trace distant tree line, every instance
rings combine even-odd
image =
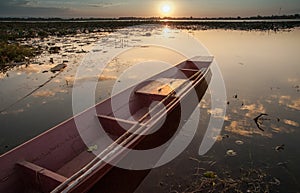
[[[0,17],[0,21],[78,21],[85,20],[83,21],[104,20],[159,20],[163,19],[180,20],[258,20],[265,19],[263,20],[284,19],[300,19],[300,14],[294,14],[292,15],[280,15],[262,16],[260,15],[248,17],[239,17],[241,16],[233,17],[191,17],[140,17],[129,17],[109,18],[82,18],[84,17],[78,18],[60,18],[56,17],[50,18],[43,18],[29,17],[25,18],[7,17]]]

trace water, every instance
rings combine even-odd
[[[225,82],[228,99],[227,111],[223,128],[219,136],[213,133],[209,136],[217,140],[213,147],[204,156],[200,156],[198,152],[210,115],[219,114],[218,110],[210,110],[210,98],[211,94],[208,90],[200,105],[201,114],[198,132],[189,146],[181,155],[167,165],[152,170],[139,186],[135,192],[183,192],[203,175],[204,171],[212,171],[224,179],[230,175],[234,180],[241,177],[241,167],[245,170],[254,169],[266,174],[266,182],[272,182],[273,191],[286,192],[298,192],[300,180],[300,151],[297,143],[299,139],[300,81],[299,51],[300,29],[294,29],[289,32],[270,32],[217,30],[195,31],[187,31],[183,33],[165,26],[153,26],[149,27],[138,27],[112,34],[92,34],[66,38],[60,41],[62,45],[67,44],[75,45],[75,49],[93,50],[104,58],[108,58],[113,51],[122,47],[133,48],[130,52],[125,52],[112,61],[97,85],[96,96],[96,102],[108,97],[111,93],[112,86],[118,83],[117,79],[123,72],[134,64],[152,60],[161,60],[171,64],[175,64],[184,58],[181,54],[168,49],[163,49],[152,46],[143,47],[144,42],[150,42],[154,44],[158,42],[175,40],[183,43],[193,37],[205,45],[210,53],[215,56],[221,70]],[[51,72],[41,73],[54,65],[49,63],[49,58],[54,57],[55,61],[69,60],[67,68],[49,83],[36,92],[2,113],[0,115],[1,128],[0,133],[0,152],[2,153],[33,137],[72,116],[72,88],[76,70],[85,54],[63,53],[51,56],[46,53],[36,60],[44,65],[32,64],[28,67],[16,68],[0,76],[0,106],[2,110],[43,83],[53,76]],[[253,119],[262,113],[269,114],[260,118],[260,125],[264,132],[258,128]],[[229,149],[237,152],[235,156],[226,155]],[[59,41],[52,37],[42,44],[53,41]],[[82,79],[92,78],[87,73]],[[276,151],[281,144],[285,149]],[[99,192],[96,185],[92,192]],[[139,77],[130,77],[134,80]],[[81,44],[86,44],[82,49]]]
[[[281,32],[277,33],[261,32],[226,31],[222,30],[190,31],[193,36],[203,43],[216,58],[222,71],[228,96],[228,106],[224,125],[219,140],[205,156],[197,156],[197,138],[182,156],[166,167],[155,170],[151,173],[140,187],[139,192],[183,192],[199,178],[194,176],[197,167],[213,171],[219,176],[224,176],[228,172],[233,179],[241,178],[240,168],[247,169],[251,168],[262,170],[273,179],[267,182],[279,180],[281,184],[275,186],[272,192],[278,191],[283,192],[298,192],[300,180],[299,156],[300,152],[298,147],[299,133],[299,112],[300,108],[299,87],[300,81],[299,77],[300,69],[299,63],[300,59],[298,54],[300,33],[299,28],[288,32]],[[256,125],[253,119],[262,113],[268,114],[262,124],[262,132]],[[207,95],[202,102],[202,120],[207,119],[205,109],[209,97]],[[238,154],[232,157],[225,154],[228,150],[232,150]],[[275,148],[284,144],[284,150],[276,152]],[[205,124],[199,126],[199,130],[205,128]],[[197,162],[188,158],[197,158]]]

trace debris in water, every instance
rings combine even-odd
[[[92,146],[90,146],[87,150],[88,152],[92,152],[97,150],[98,148],[98,146],[96,145]]]
[[[227,155],[232,157],[237,155],[237,153],[233,150],[229,150],[226,152],[226,156]]]
[[[269,183],[272,184],[279,186],[281,183],[279,179],[275,178],[274,178],[272,182]]]
[[[256,125],[258,128],[259,129],[262,131],[264,131],[264,129],[262,129],[260,125],[259,120],[262,116],[268,116],[268,114],[262,113],[261,114],[253,119],[255,121]]]
[[[240,171],[240,175],[236,177],[231,176],[231,171],[217,171],[222,174],[213,178],[209,178],[202,176],[198,176],[195,182],[191,183],[187,189],[183,192],[225,192],[277,192],[278,187],[273,187],[280,185],[280,180],[267,174],[266,172],[260,169],[254,169],[248,168],[250,169],[244,169]],[[226,177],[223,176],[226,175]]]
[[[231,137],[227,134],[224,134],[222,137],[223,139]]]
[[[238,145],[243,145],[245,143],[243,141],[239,140],[238,140],[234,142]]]
[[[286,162],[279,162],[278,161],[277,166],[287,168],[288,161],[284,161]]]
[[[56,46],[55,47],[51,47],[49,50],[49,51],[51,54],[55,54],[60,53],[58,52],[62,49],[60,47]]]
[[[284,150],[284,146],[285,146],[283,143],[282,145],[276,146],[275,149],[278,153],[279,152],[283,150]]]
[[[65,68],[67,67],[67,65],[63,63],[64,64],[60,64],[50,69],[50,71],[54,73],[58,71],[60,71]]]
[[[210,171],[208,171],[204,173],[203,176],[207,178],[216,178],[217,176],[214,172]]]
[[[209,163],[209,167],[210,165],[211,167],[215,165],[217,162],[215,161],[210,161]]]

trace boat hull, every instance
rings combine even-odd
[[[126,130],[136,126],[144,127],[150,121],[150,126],[144,128],[157,131],[148,135],[129,134],[129,136],[134,138],[126,144],[127,148],[141,150],[154,148],[160,146],[172,138],[181,129],[184,123],[179,120],[187,120],[191,114],[198,105],[206,91],[212,75],[208,67],[212,61],[198,62],[185,61],[173,68],[157,75],[150,79],[157,79],[161,77],[172,77],[176,71],[178,80],[187,77],[192,77],[198,73],[200,68],[204,66],[207,69],[193,79],[193,84],[188,82],[185,87],[186,92],[184,94],[176,93],[165,94],[163,90],[159,89],[149,94],[145,94],[142,87],[148,84],[147,80],[143,84],[139,84],[133,94],[131,89],[126,90],[106,100],[66,121],[12,150],[0,156],[0,192],[10,193],[27,192],[50,192],[74,177],[74,174],[94,161],[100,161],[95,154],[87,151],[88,147],[96,142],[103,134],[99,134],[99,123],[105,126],[103,131],[116,143],[120,138],[128,133]],[[114,171],[120,171],[119,169],[107,163],[94,170],[68,191],[69,193],[86,192],[90,189],[101,179],[113,178]],[[147,118],[149,107],[153,101],[164,101],[163,104],[167,106],[166,118],[161,126],[159,123],[160,117],[151,126],[151,119]],[[126,112],[122,109],[118,112],[114,112],[112,105],[113,100],[121,107],[126,105],[130,105],[130,113]],[[126,158],[126,152],[121,151],[117,154],[112,156],[112,160],[116,163],[121,160]],[[100,141],[97,145],[97,152],[102,152],[107,150],[108,146],[106,143]],[[137,178],[130,186],[128,183],[128,189],[134,187],[143,178]],[[122,170],[121,171],[139,173],[140,177],[150,170],[138,172]],[[122,100],[130,95],[129,102]],[[182,117],[182,109],[188,107]],[[110,192],[106,188],[105,192]],[[178,94],[178,97],[172,94]],[[159,158],[160,155],[155,155]]]

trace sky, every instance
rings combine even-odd
[[[243,17],[261,15],[295,14],[300,12],[300,0],[129,0],[125,1],[119,0],[40,0],[0,0],[0,17],[60,17],[64,18],[83,17],[127,17],[131,16],[138,17],[161,17],[165,16],[176,17],[235,17],[239,16]]]

